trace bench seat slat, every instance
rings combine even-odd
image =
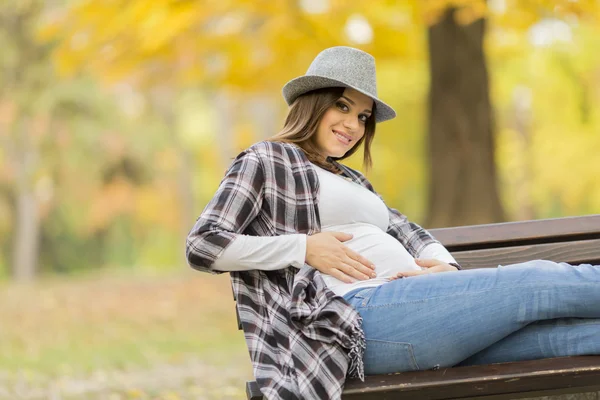
[[[262,400],[263,398],[262,392],[260,390],[257,383],[255,381],[251,381],[246,383],[246,395],[248,400]]]
[[[585,216],[502,223],[434,229],[429,230],[435,237],[451,251],[455,250],[488,247],[498,247],[502,245],[514,245],[528,243],[544,243],[569,240],[600,238],[600,214]]]
[[[517,393],[554,390],[563,388],[568,389],[596,391],[600,390],[600,356],[582,356],[578,357],[564,357],[521,362],[450,368],[433,371],[419,371],[366,377],[365,382],[354,380],[347,381],[343,396],[345,400],[361,399],[365,400],[378,399],[428,399],[432,400],[443,399],[505,395]]]
[[[342,397],[345,400],[394,400],[413,399],[442,400],[459,398],[464,399],[511,399],[536,397],[550,394],[596,392],[600,390],[600,356],[581,356],[577,357],[566,357],[479,366],[458,367],[433,371],[419,371],[385,375],[367,376],[364,383],[357,380],[348,380]],[[262,395],[255,382],[248,382],[246,387],[248,399],[255,400],[262,400]]]
[[[464,269],[497,267],[499,265],[508,265],[536,259],[542,259],[551,260],[557,262],[567,262],[575,265],[585,263],[600,264],[600,239],[595,239],[558,243],[553,243],[507,247],[457,252],[453,252],[452,254]]]

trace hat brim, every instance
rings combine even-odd
[[[313,90],[331,87],[346,87],[351,88],[371,98],[376,104],[375,119],[377,123],[396,118],[396,113],[393,108],[377,98],[357,88],[337,80],[319,76],[309,75],[305,75],[291,80],[285,84],[282,90],[283,96],[287,104],[290,105],[301,95]]]

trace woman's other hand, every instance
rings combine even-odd
[[[435,259],[415,259],[415,262],[421,267],[426,269],[418,271],[406,271],[400,272],[395,276],[389,279],[391,280],[389,281],[401,278],[441,272],[454,271],[459,271],[456,267],[442,261]]]
[[[375,267],[370,261],[353,251],[342,243],[351,239],[353,235],[340,232],[321,232],[307,237],[306,250],[306,263],[321,272],[332,276],[345,283],[353,283],[356,279],[361,280],[367,280],[376,276],[375,271]]]

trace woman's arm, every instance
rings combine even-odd
[[[407,217],[402,214],[395,209],[388,207],[389,213],[389,223],[387,233],[391,235],[401,242],[406,249],[413,257],[417,258],[421,257],[421,253],[429,246],[433,244],[437,244],[443,247],[440,242],[435,239],[429,232],[417,224],[412,222],[408,221]]]
[[[368,260],[344,246],[340,240],[348,240],[353,236],[338,232],[327,232],[316,234],[310,237],[303,234],[295,234],[267,237],[262,237],[239,235],[212,264],[211,270],[218,271],[274,270],[290,267],[300,268],[307,263],[325,274],[331,275],[344,282],[351,283],[356,279],[365,280],[375,277],[373,272],[374,266]]]
[[[223,271],[241,271],[258,269],[261,270],[274,270],[286,268],[290,266],[300,268],[305,264],[306,246],[306,235],[302,234],[292,234],[279,236],[263,237],[239,235],[235,239],[215,261],[212,265],[212,270]]]
[[[463,269],[456,261],[449,251],[426,230],[418,225],[414,223],[409,222],[407,218],[396,210],[388,207],[390,211],[390,224],[387,232],[398,239],[415,259],[426,260],[434,260],[439,263],[439,261],[450,265],[457,270]],[[417,263],[422,267],[426,265],[419,262]],[[429,262],[427,266],[431,266]]]
[[[457,263],[453,256],[450,253],[443,245],[438,242],[429,245],[424,248],[419,255],[419,258],[424,259],[435,259],[447,263]]]
[[[252,267],[238,265],[241,259],[245,259],[246,255],[239,252],[241,246],[247,249],[242,242],[239,249],[235,247],[233,252],[224,252],[257,217],[261,218],[260,212],[262,207],[265,185],[265,170],[260,158],[251,147],[236,158],[227,172],[216,193],[202,213],[188,236],[186,244],[186,254],[189,265],[198,270],[213,273],[220,273],[233,268],[256,269],[261,260],[252,257]],[[294,239],[277,239],[282,241],[297,240],[296,245],[305,248],[305,262],[321,272],[332,275],[341,280],[350,282],[354,279],[368,279],[372,276],[374,267],[368,260],[343,245],[342,241],[351,240],[351,235],[332,232],[323,232],[299,239],[297,235],[293,235]],[[261,242],[267,247],[269,240],[266,236],[249,240],[257,244]],[[297,248],[294,252],[295,263],[299,263],[301,250]],[[277,261],[265,269],[278,269],[282,264]],[[215,263],[225,254],[226,258],[215,267]],[[272,249],[271,257],[276,254],[276,249]],[[251,252],[255,257],[258,253]]]
[[[213,273],[223,272],[212,269],[213,264],[239,233],[243,232],[246,227],[255,219],[261,209],[263,198],[263,191],[265,180],[263,167],[260,158],[251,148],[238,155],[226,173],[217,191],[205,208],[187,237],[186,246],[186,255],[189,265],[198,270]]]

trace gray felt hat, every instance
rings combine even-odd
[[[394,118],[396,114],[392,108],[377,98],[375,63],[374,57],[363,51],[351,47],[339,46],[326,49],[319,53],[309,67],[305,75],[294,79],[285,84],[282,90],[285,99],[288,105],[292,104],[298,96],[313,90],[330,87],[347,87],[352,88],[372,98],[376,104],[376,122],[380,122]]]

